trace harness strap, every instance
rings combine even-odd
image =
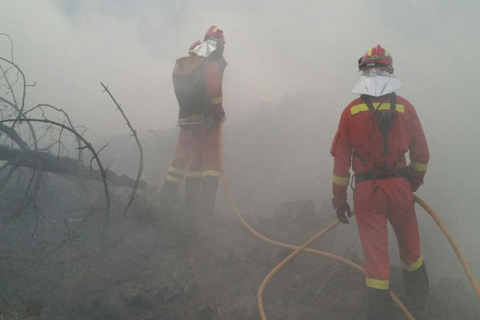
[[[408,172],[406,167],[393,172],[395,173],[387,174],[375,174],[375,172],[371,171],[367,171],[355,174],[355,185],[362,182],[366,181],[375,180],[381,180],[397,178],[408,178]]]

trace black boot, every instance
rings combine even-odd
[[[202,219],[209,220],[213,220],[216,195],[219,182],[219,177],[212,176],[202,177],[201,192],[201,208],[200,215]]]
[[[429,292],[429,282],[427,273],[425,263],[421,263],[423,264],[417,269],[413,271],[408,271],[403,268],[403,273],[407,298],[407,307],[414,317],[419,319],[425,306],[426,300],[428,296]]]
[[[390,319],[391,313],[393,312],[391,295],[389,290],[378,289],[367,287],[367,320],[385,320]]]

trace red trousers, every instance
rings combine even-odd
[[[216,123],[211,130],[207,130],[203,123],[193,126],[191,130],[180,130],[179,136],[173,162],[169,170],[168,181],[179,183],[185,174],[188,177],[203,177],[212,176],[219,177],[220,173],[219,150],[219,127]]]
[[[388,289],[389,284],[390,270],[388,250],[387,220],[390,222],[395,232],[399,247],[402,266],[406,271],[414,271],[422,266],[423,260],[421,253],[418,225],[414,207],[414,196],[409,181],[404,178],[389,179],[372,181],[364,181],[356,185],[354,195],[354,208],[364,256],[364,264],[367,287],[379,289]]]

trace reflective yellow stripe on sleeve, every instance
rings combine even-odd
[[[381,280],[370,278],[366,278],[366,283],[367,287],[378,289],[382,289],[385,290],[389,288],[389,280]]]
[[[332,182],[335,184],[343,186],[348,186],[350,178],[348,177],[342,177],[334,175],[333,174]]]
[[[410,164],[410,168],[411,166],[414,170],[422,172],[426,172],[428,164],[427,163],[423,163],[415,162],[412,161]]]
[[[213,105],[222,103],[222,97],[219,97],[211,99],[211,102]]]
[[[354,106],[350,109],[350,111],[352,115],[356,114],[360,112],[369,111],[368,107],[364,102],[363,104],[359,104]],[[403,104],[396,104],[396,111],[402,113],[406,112]],[[390,108],[390,103],[383,103],[378,110],[389,110]],[[372,103],[373,106],[376,110],[380,103]]]
[[[421,255],[419,259],[414,263],[410,265],[406,264],[405,262],[401,261],[401,265],[404,270],[409,271],[414,271],[420,268],[424,261],[423,255]]]

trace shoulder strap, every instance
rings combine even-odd
[[[392,93],[391,94],[391,99],[390,106],[390,110],[395,111],[396,111],[396,93],[394,92]]]
[[[370,112],[375,112],[375,109],[371,101],[370,96],[363,94],[362,93],[361,97],[363,101],[364,101],[368,108]]]

